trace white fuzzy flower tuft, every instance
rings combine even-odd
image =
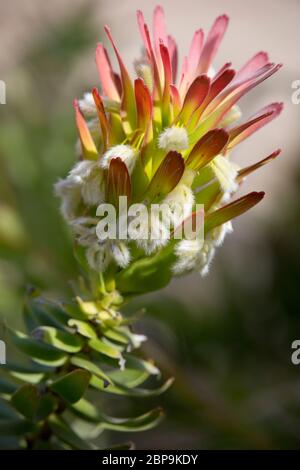
[[[55,195],[61,199],[60,211],[65,220],[69,221],[76,217],[76,212],[78,207],[80,203],[81,195],[80,183],[77,182],[76,179],[68,179],[63,180],[59,180],[54,186]]]
[[[101,271],[105,270],[110,262],[114,261],[119,267],[124,268],[128,266],[131,258],[129,249],[124,242],[116,240],[99,240],[96,233],[96,226],[99,220],[94,217],[79,217],[70,222],[70,224],[78,244],[87,248],[86,253],[87,260],[91,268],[97,271]]]
[[[71,221],[77,217],[77,210],[81,200],[89,206],[96,205],[103,202],[105,193],[104,183],[102,171],[98,166],[96,162],[85,160],[77,163],[64,180],[59,180],[55,185],[55,194],[61,198],[61,211],[63,216],[67,221]]]
[[[227,234],[232,233],[233,229],[233,227],[231,221],[229,221],[217,227],[211,232],[210,237],[213,242],[215,247],[218,247],[222,245],[224,241]]]
[[[196,239],[194,240],[183,240],[179,242],[175,249],[175,253],[177,256],[177,260],[173,266],[172,271],[173,269],[174,274],[178,275],[189,272],[195,270],[199,272],[203,276],[208,273],[210,263],[214,255],[215,251],[213,243]]]
[[[128,266],[130,262],[131,256],[130,258],[130,253],[129,249],[124,242],[118,241],[113,241],[111,245],[112,255],[115,261],[119,267],[124,268]]]
[[[202,248],[203,242],[197,239],[191,240],[186,240],[182,240],[176,245],[175,252],[177,259],[172,269],[174,273],[178,275],[195,269],[197,258]]]
[[[149,214],[147,211],[139,216],[130,223],[130,229],[129,234],[130,238],[134,241],[139,248],[143,249],[146,254],[149,255],[156,251],[158,249],[164,246],[168,243],[170,234],[168,228],[165,226],[160,217],[160,213],[156,213],[156,211],[151,211]]]
[[[237,184],[236,179],[238,171],[238,166],[234,163],[230,162],[228,158],[218,155],[213,160],[210,164],[210,166],[219,182],[221,187],[224,192],[229,192],[231,193],[237,190],[238,185]]]
[[[158,139],[158,146],[162,149],[167,151],[181,151],[187,149],[189,145],[188,135],[186,129],[182,127],[173,126],[165,129],[159,136]]]
[[[83,181],[81,191],[82,198],[85,204],[89,206],[95,206],[99,204],[104,201],[105,195],[105,184],[102,171],[96,164],[91,170],[89,176]]]
[[[175,249],[175,253],[178,258],[172,268],[174,274],[179,275],[194,270],[199,272],[203,276],[208,274],[210,265],[215,253],[216,248],[222,244],[225,238],[225,236],[233,230],[231,222],[227,222],[213,230],[204,241],[198,239],[192,240],[183,240],[178,243]]]
[[[186,169],[180,181],[176,187],[170,192],[162,202],[163,204],[167,204],[169,207],[169,211],[165,220],[169,224],[175,227],[182,223],[184,219],[191,215],[193,207],[194,201],[194,195],[191,187],[194,177],[194,172]]]
[[[100,166],[104,169],[108,169],[110,161],[114,158],[120,158],[126,165],[130,174],[134,167],[137,155],[136,151],[132,147],[128,145],[116,145],[105,152],[103,156],[100,161]]]
[[[78,103],[81,111],[88,118],[93,118],[97,116],[97,112],[94,100],[92,93],[85,93],[82,99],[80,99]]]
[[[98,240],[89,246],[86,251],[86,256],[88,263],[92,269],[98,272],[102,272],[106,269],[112,258],[111,255],[111,251],[109,248],[109,242],[102,243]]]
[[[96,230],[96,226],[98,219],[91,217],[78,217],[69,222],[78,243],[83,246],[88,247],[96,243],[97,243]]]
[[[134,63],[134,65],[137,76],[142,78],[149,89],[149,90],[153,90],[153,81],[151,67],[149,64],[148,60],[144,57],[140,58],[142,59],[137,59]]]

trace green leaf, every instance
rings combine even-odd
[[[42,395],[39,402],[38,408],[37,408],[35,417],[36,421],[40,421],[43,420],[53,412],[54,412],[57,406],[57,401],[54,396],[49,393]]]
[[[113,382],[119,385],[130,389],[138,386],[145,382],[149,376],[149,372],[131,369],[124,368],[124,370],[118,369],[120,370],[116,370],[109,372],[109,376],[113,381]]]
[[[119,342],[119,343],[127,345],[129,342],[128,336],[127,336],[123,333],[114,329],[109,329],[104,331],[104,336],[109,339]]]
[[[26,373],[16,372],[12,371],[11,374],[14,377],[24,382],[30,383],[32,384],[36,384],[40,383],[43,379],[44,378],[44,374],[42,373]]]
[[[126,364],[126,368],[135,369],[142,371],[146,371],[149,375],[155,375],[160,376],[160,370],[155,366],[153,362],[144,360],[138,357],[126,354],[125,353]]]
[[[9,394],[14,393],[15,391],[18,387],[16,384],[6,378],[2,377],[0,377],[0,393]]]
[[[82,399],[72,406],[73,411],[81,417],[91,422],[98,423],[99,428],[125,432],[130,432],[143,431],[153,427],[159,423],[163,416],[162,410],[158,408],[138,417],[132,418],[114,418],[101,413],[96,406],[84,399]]]
[[[56,380],[49,384],[50,389],[58,394],[69,403],[74,403],[78,401],[83,395],[88,387],[91,376],[91,373],[86,370],[77,369],[73,371]]]
[[[97,377],[93,375],[90,382],[91,386],[99,390],[109,393],[120,395],[141,397],[145,397],[156,396],[161,394],[165,392],[172,384],[174,380],[171,378],[169,379],[159,387],[155,389],[130,388],[123,386],[114,384],[110,384],[106,387],[103,386],[103,382]]]
[[[15,372],[27,374],[46,374],[55,371],[55,366],[50,366],[37,363],[33,362],[30,362],[24,365],[11,361],[9,361],[4,365],[2,367],[9,372],[13,371]]]
[[[128,268],[121,270],[119,274],[116,277],[116,281],[117,289],[124,295],[135,295],[158,290],[166,286],[170,281],[172,277],[172,273],[171,268],[176,259],[173,248],[173,243],[169,242],[167,246],[152,256],[140,259],[130,264]]]
[[[79,401],[71,405],[71,409],[79,416],[84,419],[90,422],[98,423],[103,419],[103,415],[101,414],[96,406],[84,398],[81,398]]]
[[[157,425],[163,418],[163,413],[161,408],[157,408],[147,413],[137,417],[124,419],[119,418],[115,418],[107,416],[105,417],[106,421],[98,425],[104,429],[107,429],[122,432],[132,432],[143,431],[151,429]]]
[[[111,378],[113,382],[119,385],[124,386],[127,388],[133,388],[138,386],[145,382],[149,377],[151,375],[160,375],[160,371],[151,363],[138,358],[133,356],[125,355],[124,357],[126,361],[124,370],[119,369],[113,371],[108,374]]]
[[[60,350],[71,353],[75,353],[80,351],[83,347],[84,343],[83,339],[78,336],[62,330],[57,329],[53,327],[39,327],[33,332],[36,337],[40,337],[44,342],[53,346]]]
[[[30,384],[25,384],[19,388],[13,395],[11,399],[11,402],[17,411],[29,420],[33,420],[35,414],[39,404],[39,395],[38,391],[36,387]]]
[[[36,384],[42,381],[46,374],[52,373],[55,369],[52,367],[45,366],[41,364],[32,363],[28,366],[20,365],[12,362],[8,362],[4,367],[10,374],[12,376],[24,382]]]
[[[29,356],[37,360],[43,364],[58,366],[62,365],[66,361],[67,357],[64,353],[55,348],[40,341],[36,339],[31,338],[20,332],[16,331],[10,330],[10,334],[13,342],[17,348]]]
[[[23,315],[26,326],[29,332],[38,327],[42,325],[54,327],[61,328],[67,325],[67,322],[70,317],[58,306],[47,301],[41,298],[34,298],[30,299],[25,303],[23,311]]]
[[[65,309],[72,318],[77,320],[81,320],[85,321],[87,319],[87,315],[84,314],[80,309],[78,305],[78,302],[68,302],[70,303],[65,303],[64,306]],[[83,252],[85,258],[85,249]]]
[[[97,365],[84,358],[80,356],[72,356],[70,360],[71,364],[75,365],[77,367],[83,368],[96,376],[102,379],[102,381],[104,388],[108,386],[108,384],[109,384],[113,383],[109,376],[102,371]]]
[[[121,353],[118,348],[113,346],[111,343],[109,344],[103,340],[97,339],[99,338],[96,338],[89,340],[88,344],[90,348],[104,355],[114,359],[119,359],[122,357]]]
[[[88,323],[80,320],[71,319],[67,322],[70,327],[74,327],[77,332],[83,336],[89,338],[89,339],[96,338],[97,338],[97,335],[93,327]]]
[[[12,436],[22,436],[25,434],[31,433],[36,431],[37,430],[37,426],[35,424],[25,420],[21,419],[16,419],[12,420],[1,420],[0,423],[0,436],[5,436],[3,437]]]
[[[24,442],[20,437],[12,436],[5,437],[7,436],[2,436],[0,440],[0,450],[18,450],[25,446],[23,445],[22,447],[22,445]]]
[[[58,417],[59,416],[52,414],[48,420],[49,425],[54,434],[61,440],[72,447],[73,449],[82,450],[91,450],[94,448],[90,444],[81,439],[70,427],[63,419]]]
[[[4,419],[15,419],[19,418],[19,414],[16,411],[11,405],[10,402],[7,401],[1,398],[0,399],[0,422]]]
[[[135,448],[135,444],[132,442],[126,442],[128,443],[113,445],[108,448],[102,449],[99,450],[134,450]]]

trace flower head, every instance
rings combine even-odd
[[[237,145],[280,114],[282,103],[272,103],[247,120],[241,120],[241,110],[237,103],[248,92],[278,71],[281,65],[272,63],[265,52],[256,53],[239,71],[234,70],[229,62],[214,72],[213,61],[228,26],[228,17],[224,15],[217,18],[207,36],[199,28],[193,36],[188,54],[184,59],[178,76],[178,55],[176,41],[166,33],[163,9],[159,5],[154,12],[154,34],[152,39],[142,13],[138,10],[137,17],[144,53],[135,63],[137,77],[132,80],[108,26],[105,31],[113,49],[119,66],[119,72],[114,71],[104,44],[97,44],[96,61],[101,84],[101,93],[95,88],[74,104],[80,144],[80,160],[65,179],[56,183],[56,192],[62,199],[61,213],[71,225],[78,245],[84,248],[87,260],[92,270],[115,272],[120,290],[124,292],[140,292],[166,284],[172,275],[195,270],[205,274],[217,248],[232,229],[231,220],[257,204],[264,196],[264,192],[253,192],[231,202],[234,195],[245,177],[279,155],[279,151],[248,167],[240,168],[232,161],[232,153]],[[96,227],[98,221],[97,206],[105,201],[116,207],[118,221],[125,215],[118,207],[118,199],[125,196],[128,200],[125,213],[133,224],[128,240],[123,240],[118,234],[115,241],[97,237]],[[204,240],[175,240],[173,235],[178,227],[194,217],[197,203],[204,205]],[[168,215],[163,219],[158,211],[155,215],[140,215],[137,221],[128,213],[137,202],[147,207],[156,204],[160,208],[165,204],[169,210]]]

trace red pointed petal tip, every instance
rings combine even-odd
[[[140,128],[144,131],[149,127],[151,123],[152,109],[152,101],[150,93],[148,88],[144,82],[141,78],[137,78],[134,83],[135,97],[137,110],[138,126]]]
[[[151,181],[149,185],[147,193],[147,197],[149,200],[153,200],[158,197],[162,197],[166,195],[173,190],[180,180],[184,172],[185,166],[183,158],[181,154],[175,151],[170,151],[166,156],[158,168]]]
[[[189,88],[186,94],[180,115],[178,117],[179,120],[183,122],[184,125],[187,125],[189,119],[196,109],[199,108],[206,98],[209,92],[211,81],[209,77],[205,73],[197,77],[192,83]]]
[[[260,51],[257,53],[246,62],[238,72],[237,77],[237,78],[241,79],[249,74],[250,74],[269,63],[269,56],[267,52],[263,51]]]
[[[79,104],[77,98],[73,102],[73,106],[75,110],[75,114],[76,124],[84,156],[88,159],[93,159],[97,158],[98,154],[95,144],[85,120],[80,109]]]
[[[249,193],[211,213],[207,214],[205,218],[205,234],[206,234],[216,227],[221,225],[243,214],[256,205],[264,198],[265,194],[263,191],[259,192],[253,192]]]
[[[229,131],[230,139],[228,146],[228,150],[232,148],[247,138],[277,117],[279,116],[283,108],[283,103],[272,103],[262,109],[257,113],[248,121],[244,123],[239,126],[233,128]]]
[[[159,12],[160,13],[164,14],[164,10],[162,6],[160,5],[156,5],[156,7],[154,9],[154,14]]]
[[[196,171],[198,171],[204,166],[208,164],[216,155],[220,154],[226,145],[229,138],[229,134],[225,130],[221,128],[222,129],[214,129],[206,133],[195,145],[191,151],[187,159],[186,164],[188,167]]]
[[[163,8],[161,5],[159,5],[155,7],[153,15],[153,20],[154,40],[157,47],[158,45],[159,39],[161,39],[165,45],[166,43],[167,45],[167,37],[165,23],[165,16]]]
[[[211,30],[211,32],[213,31],[215,35],[223,34],[221,35],[223,36],[224,35],[228,26],[230,18],[229,17],[227,14],[222,14],[224,15],[221,15],[216,18]]]
[[[284,103],[282,102],[276,102],[271,104],[273,105],[271,106],[274,106],[276,111],[279,113],[282,112],[283,108],[284,110]]]
[[[113,72],[108,56],[107,52],[102,43],[98,43],[96,47],[96,63],[103,91],[106,96],[114,100],[119,101],[120,97],[115,81],[113,77]]]
[[[265,62],[268,62],[269,60],[269,54],[265,51],[259,51],[256,55],[257,58],[259,56],[265,60]]]
[[[134,92],[131,80],[127,69],[122,59],[122,57],[117,47],[111,34],[110,28],[105,24],[104,29],[110,41],[115,53],[119,66],[123,88],[122,106],[123,110],[127,113],[127,117],[130,124],[133,129],[136,124],[136,113],[134,96]]]
[[[265,192],[263,191],[259,191],[261,192],[254,192],[250,194],[253,194],[258,201],[263,199],[265,195]]]
[[[283,63],[279,63],[277,64],[273,63],[269,64],[273,67],[273,70],[272,74],[276,73],[283,67]]]
[[[97,88],[95,86],[92,90],[93,99],[96,106],[98,117],[100,123],[103,139],[104,148],[106,149],[108,143],[109,131],[109,127],[102,100],[99,92]]]
[[[253,164],[242,169],[238,172],[238,176],[237,179],[240,183],[243,179],[255,171],[259,169],[270,162],[276,158],[280,155],[282,150],[281,149],[277,149],[277,150],[261,160]]]
[[[281,154],[282,153],[282,149],[278,149],[272,153],[269,157],[270,158],[275,158]]]
[[[111,159],[108,171],[107,184],[107,196],[109,201],[117,207],[119,202],[119,196],[126,196],[129,202],[131,197],[131,182],[129,173],[126,165],[121,158],[117,157]]]
[[[230,19],[229,16],[230,15],[224,14],[221,15],[216,18],[216,21],[224,20],[225,21],[228,23]]]
[[[225,33],[229,23],[230,19],[228,15],[226,14],[222,14],[216,18],[212,27],[212,28],[216,28],[217,26],[217,30],[216,33],[219,33],[221,31],[223,35]]]
[[[208,71],[211,64],[216,54],[222,40],[227,29],[229,18],[227,15],[222,15],[217,17],[211,28],[209,32],[201,54],[198,66],[198,73],[203,73]]]

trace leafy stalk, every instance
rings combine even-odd
[[[171,385],[172,380],[161,383],[159,369],[150,361],[145,361],[135,352],[146,338],[133,332],[132,327],[136,317],[126,317],[119,311],[125,301],[116,290],[107,290],[104,280],[101,276],[97,296],[93,295],[91,286],[81,283],[81,295],[68,302],[57,302],[44,299],[35,289],[29,291],[23,307],[23,317],[26,329],[22,332],[8,328],[8,334],[13,344],[24,356],[24,363],[9,363],[1,368],[0,385],[0,436],[6,436],[2,446],[7,446],[7,438],[13,448],[28,449],[96,449],[95,439],[106,429],[121,432],[132,432],[150,429],[161,421],[163,414],[161,409],[157,408],[133,418],[120,418],[108,416],[99,402],[98,397],[108,393],[122,396],[147,397],[164,392]],[[92,438],[80,435],[73,427],[74,418],[92,426]],[[153,381],[160,382],[155,388],[144,388],[142,384],[152,377]]]

